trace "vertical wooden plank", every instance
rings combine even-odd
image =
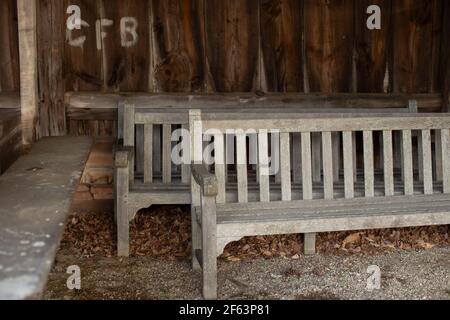
[[[302,159],[301,150],[301,134],[297,133],[293,133],[292,136],[293,162],[292,161],[293,179],[294,183],[300,183],[302,178],[302,167],[301,163]]]
[[[303,10],[302,1],[296,0],[262,0],[260,9],[261,13],[261,39],[262,53],[267,90],[270,92],[303,92],[303,67],[302,30]]]
[[[40,136],[58,136],[65,135],[66,131],[66,121],[64,99],[64,94],[65,90],[64,86],[63,63],[65,39],[65,29],[66,23],[64,14],[65,10],[64,1],[59,0],[39,0],[38,11],[39,22],[37,26],[37,36],[38,56],[39,102]]]
[[[436,181],[442,181],[443,177],[442,168],[443,168],[442,163],[442,147],[441,130],[436,130],[435,133],[435,177]]]
[[[312,168],[313,182],[318,183],[322,182],[321,163],[321,137],[320,133],[313,133],[311,134],[312,154]]]
[[[392,0],[359,0],[355,2],[355,28],[356,72],[357,78],[356,80],[358,92],[373,93],[379,93],[384,92],[384,84],[389,50],[390,50],[389,36],[391,32],[391,4]],[[369,16],[367,13],[367,8],[372,5],[378,5],[381,10],[381,29],[368,30],[367,26],[367,20]]]
[[[383,131],[383,144],[384,174],[385,192],[385,196],[394,196],[394,172],[393,147],[392,138],[393,140],[392,131]]]
[[[66,91],[100,91],[103,86],[102,59],[102,51],[97,49],[96,38],[96,21],[100,16],[101,2],[89,0],[67,0],[67,6],[74,5],[79,6],[82,13],[82,23],[80,31],[76,29],[72,31],[66,30],[65,58],[64,71],[65,85]],[[65,10],[60,13],[65,14]],[[66,18],[70,15],[64,15]]]
[[[4,0],[0,2],[0,82],[0,92],[8,92],[19,91],[20,87],[19,59],[18,38],[17,9],[16,0]]]
[[[227,1],[219,0],[209,0],[205,2],[206,24],[206,58],[209,76],[207,86],[207,91],[228,92],[248,92],[253,90],[257,81],[259,45],[259,2],[252,0],[231,0]]]
[[[364,151],[364,169],[365,191],[365,197],[375,197],[374,182],[374,156],[373,135],[373,131],[363,131]]]
[[[244,203],[248,202],[248,190],[247,167],[247,150],[246,135],[243,133],[238,133],[236,136],[237,163],[237,170],[238,192],[238,199],[239,203]]]
[[[303,132],[301,136],[302,150],[302,182],[303,196],[303,200],[309,200],[313,199],[312,173],[312,157],[311,152],[312,154],[311,143],[311,133],[307,132]]]
[[[126,92],[137,91],[147,91],[149,87],[148,82],[149,81],[148,66],[149,61],[148,56],[150,51],[149,40],[149,17],[148,0],[124,0],[118,1],[102,0],[103,5],[101,18],[113,20],[113,25],[109,27],[104,27],[103,31],[107,32],[107,36],[102,40],[104,84],[107,90],[112,91],[122,91]]]
[[[144,126],[142,125],[135,125],[135,141],[136,167],[136,171],[139,175],[144,173]]]
[[[204,66],[205,55],[204,50],[204,0],[151,0],[152,40],[153,64],[151,67],[151,71],[153,91],[160,92],[200,92],[204,90],[204,81],[205,77]]]
[[[441,139],[442,161],[442,165],[443,185],[443,192],[447,194],[450,193],[450,132],[448,129],[444,129],[442,130],[441,131]]]
[[[269,168],[269,160],[268,151],[269,147],[268,142],[268,135],[267,131],[261,130],[258,135],[258,147],[259,159],[258,160],[259,170],[260,198],[260,202],[270,202]]]
[[[405,195],[413,195],[414,193],[413,167],[412,150],[412,141],[411,130],[402,130],[402,144],[403,164],[402,162],[403,171],[404,185]]]
[[[440,59],[435,59],[439,61],[438,65],[438,69],[437,74],[438,78],[437,82],[441,85],[439,90],[443,93],[441,110],[444,112],[450,112],[450,106],[449,102],[450,92],[450,19],[442,19],[442,34],[441,38],[439,52],[440,50]],[[442,11],[440,17],[448,17],[450,14],[450,2],[444,0],[442,4]]]
[[[354,1],[350,0],[328,1],[330,0],[305,0],[304,9],[305,20],[304,18],[306,57],[309,79],[310,92],[351,92],[354,33]]]
[[[172,132],[172,125],[168,124],[164,124],[163,127],[163,132],[162,155],[162,167],[163,183],[167,184],[171,183],[172,179],[172,171],[171,173],[172,165],[171,153],[172,151],[172,144],[171,140]]]
[[[153,125],[151,124],[145,124],[144,127],[144,183],[152,183],[153,181]]]
[[[323,165],[324,187],[324,199],[334,199],[334,187],[333,164],[333,155],[332,140],[332,136],[331,132],[322,132],[322,147]]]
[[[182,127],[183,134],[185,134],[186,135],[182,137],[183,153],[182,155],[183,159],[183,163],[181,167],[182,183],[186,183],[186,184],[190,182],[191,171],[190,168],[190,155],[188,151],[190,148],[189,125],[187,124],[183,124]]]
[[[135,106],[133,105],[125,105],[124,108],[124,146],[128,146],[132,147],[135,146]]]
[[[431,134],[430,130],[422,130],[420,134],[421,138],[422,148],[421,146],[422,151],[421,156],[422,154],[422,160],[421,162],[423,167],[422,172],[423,172],[424,194],[433,194],[433,188],[432,165],[432,159],[431,138]]]
[[[195,179],[191,178],[191,194],[192,198],[191,205],[191,223],[192,229],[191,233],[192,237],[192,251],[191,255],[192,259],[192,266],[194,270],[198,270],[202,268],[196,258],[197,250],[202,249],[202,242],[201,229],[198,223],[197,216],[195,213],[196,208],[201,205],[201,193],[200,186],[196,183]],[[203,161],[202,135],[201,110],[189,110],[189,124],[190,142],[191,162],[195,164],[201,164]]]
[[[128,168],[116,168],[115,178],[117,181],[115,184],[116,189],[115,191],[116,199],[115,208],[117,216],[117,242],[118,256],[128,257],[130,252],[129,237],[130,239],[129,232],[130,233],[127,201],[129,189],[129,175]]]
[[[291,192],[292,194],[291,185],[291,167],[290,163],[291,159],[290,152],[290,134],[283,132],[280,136],[280,161],[281,181],[282,201],[290,201],[292,197]]]
[[[226,202],[226,188],[225,165],[225,143],[224,134],[214,134],[215,156],[215,174],[217,178],[218,184],[218,194],[216,199],[217,203],[222,204]]]
[[[357,182],[358,180],[358,167],[357,169],[358,159],[357,143],[356,136],[356,132],[353,132],[352,135],[353,154],[353,168],[354,178],[354,182]]]
[[[203,291],[203,297],[206,299],[217,299],[217,220],[215,199],[212,197],[202,197],[202,202],[201,206],[202,210],[202,234],[201,243],[202,265]]]
[[[36,33],[37,5],[37,0],[17,0],[18,16],[19,40],[20,64],[21,101],[22,135],[22,139],[23,145],[27,148],[35,141],[39,138],[37,130],[38,120],[38,98],[37,67],[37,37]]]
[[[432,62],[432,42],[433,38],[432,33],[432,11],[433,5],[432,1],[396,0],[393,3],[393,47],[394,58],[393,62],[394,70],[394,91],[404,93],[424,93],[428,92],[432,79],[430,79],[430,71],[433,67]]]
[[[352,132],[346,131],[343,134],[343,152],[344,172],[345,194],[345,198],[350,199],[354,198],[354,169],[353,160],[354,162],[353,153],[354,153],[353,146],[353,136]]]
[[[341,142],[340,133],[336,132],[332,132],[332,145],[333,151],[332,149],[333,159],[333,176],[334,182],[338,182],[340,177],[339,178],[341,166],[341,150],[342,150],[341,146]]]

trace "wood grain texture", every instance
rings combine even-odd
[[[355,2],[355,54],[357,91],[366,93],[373,92],[383,92],[387,65],[391,48],[390,43],[390,35],[392,30],[391,25],[391,6],[392,0],[359,0]],[[381,30],[369,30],[366,25],[368,17],[367,8],[371,5],[378,5],[381,10]]]
[[[306,60],[310,92],[351,92],[353,52],[354,32],[353,16],[354,12],[354,1],[348,0],[305,0],[304,18],[306,56]]]
[[[108,33],[102,42],[103,65],[104,85],[108,91],[147,91],[149,86],[148,81],[149,76],[148,72],[149,56],[150,49],[149,42],[149,5],[148,0],[125,0],[117,1],[103,0],[100,13],[102,18],[110,19],[114,21],[113,26],[104,28],[104,31]],[[122,22],[128,18],[132,18],[136,19],[137,25],[136,29],[137,37],[137,42],[133,45],[128,47],[124,47],[122,41],[121,29],[123,29]],[[127,32],[124,39],[126,41],[133,41],[133,36]],[[128,22],[125,26],[132,26]]]
[[[206,59],[209,75],[207,85],[207,91],[228,92],[246,92],[253,91],[257,82],[258,74],[259,28],[258,1],[250,0],[231,0],[227,1],[219,0],[209,0],[205,2],[206,55]]]
[[[64,99],[65,87],[64,89],[63,59],[64,55],[65,31],[65,22],[64,15],[60,15],[65,9],[65,1],[57,0],[40,0],[38,3],[38,26],[37,30],[38,58],[39,104],[40,136],[61,136],[66,134],[66,121]]]
[[[263,63],[263,69],[266,89],[270,92],[303,92],[303,61],[302,38],[303,0],[263,0],[260,7],[261,15],[261,38]]]
[[[37,0],[17,0],[18,12],[19,43],[20,63],[21,101],[22,137],[23,145],[27,148],[34,142],[39,139],[38,120],[38,96],[37,63],[37,37],[36,33],[37,7]]]
[[[428,92],[432,81],[429,70],[433,69],[432,62],[432,56],[433,38],[432,34],[433,28],[433,16],[432,11],[433,5],[433,1],[397,0],[393,2],[393,36],[393,65],[394,91],[405,93],[423,93]]]
[[[17,8],[15,0],[2,0],[0,3],[0,92],[6,92],[19,91],[20,84],[19,81],[19,58],[18,41]]]
[[[204,90],[204,82],[205,76],[204,67],[205,63],[204,52],[204,0],[152,0],[151,5],[152,25],[151,29],[152,49],[152,57],[150,90],[158,92],[200,92]]]
[[[67,0],[66,5],[76,5],[80,7],[82,14],[82,20],[86,23],[83,23],[81,30],[74,30],[70,33],[66,33],[65,58],[65,86],[67,91],[101,91],[103,87],[102,60],[102,52],[97,50],[96,39],[96,21],[100,16],[100,0]],[[85,37],[82,45],[76,46],[69,44],[69,37],[74,41]],[[64,10],[62,14],[67,17]]]

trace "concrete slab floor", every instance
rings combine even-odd
[[[83,137],[44,138],[34,145],[30,153],[20,158],[4,175],[0,176],[0,299],[23,299],[39,297],[43,290],[61,238],[73,194],[79,182],[92,142],[91,138]]]

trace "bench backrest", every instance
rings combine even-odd
[[[334,199],[336,185],[333,160],[341,158],[335,152],[342,152],[343,170],[343,197],[350,199],[355,197],[355,156],[357,152],[354,137],[355,133],[362,132],[364,173],[363,197],[375,197],[375,175],[374,142],[375,133],[380,134],[382,143],[381,178],[384,192],[383,196],[393,196],[398,190],[394,176],[394,161],[399,160],[402,172],[401,191],[403,195],[412,195],[416,192],[432,194],[436,185],[442,185],[441,192],[450,193],[450,156],[449,152],[450,126],[450,115],[442,114],[318,114],[264,114],[204,113],[194,109],[190,114],[190,124],[193,158],[194,162],[202,162],[204,158],[203,136],[214,135],[214,171],[218,179],[219,193],[217,201],[221,203],[227,202],[225,190],[229,187],[226,175],[225,154],[225,144],[227,132],[232,132],[236,137],[237,178],[235,182],[237,186],[237,202],[244,203],[249,202],[249,173],[248,168],[249,134],[257,134],[257,146],[259,198],[255,201],[266,202],[273,200],[271,188],[273,178],[268,174],[269,155],[275,156],[268,138],[279,133],[279,158],[280,168],[278,172],[280,181],[281,197],[275,200],[290,201],[293,197],[293,182],[298,181],[300,185],[301,199],[309,200],[314,198],[313,192],[314,180],[312,167],[313,151],[312,145],[313,137],[318,137],[321,147],[320,171],[322,194],[324,199]],[[295,167],[301,162],[300,178],[295,177]],[[418,157],[413,154],[413,138],[418,151]],[[334,141],[342,141],[342,148],[336,149]],[[193,197],[198,199],[198,190],[193,186]],[[415,188],[415,180],[420,181],[422,189]],[[419,173],[415,175],[414,166],[417,163]],[[297,159],[292,153],[297,151]]]
[[[189,129],[189,106],[173,108],[137,107],[124,103],[120,103],[119,108],[118,139],[124,141],[124,146],[135,147],[135,178],[141,179],[145,183],[155,183],[172,184],[177,182],[188,184],[190,180],[190,174],[189,165],[174,165],[171,160],[172,148],[183,141],[181,136],[177,142],[172,141],[174,131],[181,128]],[[217,114],[245,114],[274,113],[288,114],[292,113],[299,114],[311,113],[311,107],[304,107],[300,105],[281,105],[277,107],[260,105],[253,105],[244,111],[241,106],[228,106],[221,108],[216,106],[212,108],[206,106],[201,110]],[[403,108],[378,108],[362,107],[356,108],[352,106],[348,108],[316,108],[314,112],[339,114],[358,113],[374,113],[387,112],[406,113],[417,112],[417,102],[412,100]]]

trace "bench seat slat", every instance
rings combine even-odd
[[[301,206],[296,208],[284,208],[282,204],[276,209],[266,210],[262,209],[260,210],[254,209],[250,210],[226,211],[217,210],[218,218],[218,223],[224,223],[228,221],[241,220],[246,219],[250,221],[267,219],[272,220],[295,220],[301,217],[313,217],[317,215],[324,217],[343,214],[354,215],[368,215],[372,213],[383,213],[409,212],[413,213],[417,211],[442,209],[443,208],[450,212],[450,199],[445,200],[430,202],[415,203],[413,208],[410,203],[402,202],[395,202],[381,205],[377,204],[364,204],[362,205],[348,204],[336,207],[320,207],[302,208]]]

